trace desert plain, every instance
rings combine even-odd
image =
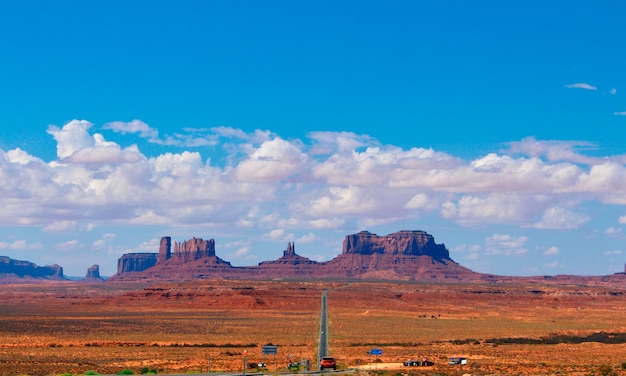
[[[626,285],[591,285],[527,282],[493,283],[453,283],[397,281],[204,280],[184,283],[38,282],[0,285],[0,375],[116,374],[120,372],[193,373],[243,373],[245,364],[265,362],[268,369],[246,369],[247,373],[274,374],[287,371],[288,362],[312,361],[316,370],[322,291],[328,291],[329,354],[337,359],[339,369],[350,369],[359,374],[418,375],[626,375]],[[434,362],[432,367],[404,367],[404,360],[424,358]],[[466,365],[448,365],[448,359],[455,356],[468,358]],[[277,346],[277,355],[263,354],[262,347],[269,344]],[[369,355],[372,348],[383,350],[381,355]]]

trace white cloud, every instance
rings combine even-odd
[[[314,145],[312,148],[312,154],[316,155],[321,154],[325,155],[351,153],[355,150],[365,146],[377,146],[377,142],[368,136],[358,135],[351,132],[310,132],[308,135],[310,139],[314,141]]]
[[[472,225],[480,223],[528,223],[531,219],[535,217],[539,209],[541,200],[529,196],[518,194],[495,193],[485,196],[462,196],[457,202],[447,201],[442,206],[440,214],[442,218],[453,220],[464,225]]]
[[[241,259],[246,260],[256,259],[256,255],[255,257],[251,252],[251,249],[248,247],[242,247],[229,254],[229,258],[241,260]]]
[[[146,139],[151,142],[158,142],[159,136],[158,130],[154,129],[144,122],[140,120],[133,120],[129,122],[116,121],[105,124],[103,128],[112,130],[123,134],[130,133],[137,133],[141,137]]]
[[[518,256],[526,254],[528,251],[524,244],[528,241],[528,237],[524,236],[515,237],[504,234],[495,234],[485,240],[485,245],[486,253],[492,255]]]
[[[429,202],[430,202],[428,197],[426,194],[420,193],[415,195],[414,195],[405,206],[408,209],[419,209],[428,206]]]
[[[543,253],[544,256],[551,256],[558,255],[560,250],[559,249],[559,248],[555,246],[548,247]]]
[[[617,93],[617,89],[616,88],[612,88],[610,91],[611,96],[612,95],[615,95]]]
[[[57,142],[57,156],[61,158],[71,157],[75,152],[86,148],[95,146],[95,140],[87,131],[91,128],[93,124],[85,120],[72,120],[60,128],[54,125],[49,125],[47,132],[52,135]]]
[[[626,116],[626,111],[622,111],[618,112],[614,112],[613,114],[619,116]]]
[[[299,237],[296,241],[298,243],[310,243],[314,242],[319,239],[318,238],[314,233],[308,233],[304,235]]]
[[[566,208],[558,207],[550,208],[545,211],[540,221],[535,224],[535,227],[541,229],[576,229],[589,220],[589,217],[583,214],[574,212]]]
[[[104,240],[103,239],[99,239],[99,240],[94,241],[91,246],[95,249],[102,249],[105,245],[106,244]]]
[[[143,242],[136,247],[136,250],[130,251],[128,252],[156,252],[159,250],[161,238],[153,238],[145,242]]]
[[[288,236],[285,230],[283,229],[276,229],[271,231],[263,236],[265,239],[278,240],[283,240]]]
[[[508,143],[509,148],[506,152],[527,155],[536,158],[545,158],[550,162],[567,162],[588,164],[605,163],[606,159],[593,158],[581,154],[580,151],[591,150],[597,150],[598,148],[596,144],[580,141],[539,141],[532,137],[528,137],[518,141]],[[573,165],[556,165],[566,168],[572,169],[571,173],[579,173],[573,170],[578,168]]]
[[[227,134],[225,127],[221,127],[208,129],[188,128],[182,130],[188,133],[177,133],[173,135],[160,136],[158,130],[150,126],[144,122],[136,119],[129,122],[117,121],[106,123],[102,128],[106,130],[111,130],[117,133],[126,134],[136,134],[150,143],[162,145],[185,147],[192,147],[194,148],[206,146],[214,146],[218,144],[218,139],[221,134]]]
[[[12,242],[0,242],[0,249],[24,250],[39,250],[43,248],[42,244],[38,242],[30,243],[25,240],[16,240]]]
[[[604,233],[611,237],[620,238],[624,237],[623,232],[621,228],[612,227],[607,228]]]
[[[573,84],[569,84],[564,86],[567,88],[573,88],[589,90],[594,90],[598,89],[596,87],[586,83],[577,83]]]
[[[106,233],[104,234],[103,234],[102,238],[97,240],[92,243],[92,248],[99,249],[103,249],[107,244],[109,242],[117,238],[117,235],[112,233]]]
[[[83,246],[82,245],[79,240],[75,239],[59,243],[55,246],[56,249],[64,251],[76,250]]]
[[[113,233],[105,233],[104,235],[103,233],[102,239],[106,241],[109,241],[117,238],[117,235]]]
[[[579,141],[544,141],[528,138],[507,144],[507,149],[467,159],[425,148],[404,149],[390,145],[383,145],[370,137],[347,132],[312,132],[308,140],[285,140],[267,131],[258,130],[248,133],[233,128],[187,129],[188,134],[171,136],[178,140],[203,138],[223,147],[224,156],[221,166],[202,156],[205,150],[173,152],[174,148],[149,156],[142,153],[136,145],[127,146],[106,140],[100,133],[91,134],[93,125],[85,120],[73,120],[62,127],[50,126],[47,131],[57,142],[58,160],[46,162],[21,149],[0,151],[0,226],[34,226],[47,232],[80,231],[102,229],[107,226],[170,225],[198,229],[258,230],[274,241],[314,241],[322,230],[361,229],[371,227],[391,227],[396,223],[420,225],[420,219],[438,212],[440,218],[466,226],[482,227],[490,225],[559,230],[579,228],[590,222],[594,207],[605,203],[626,205],[626,156],[617,155],[601,156],[597,145]],[[152,140],[160,137],[156,130],[138,120],[130,123],[112,122],[104,128],[123,134],[133,133]],[[524,254],[526,247],[495,246],[493,240],[488,248],[466,249],[468,253]],[[106,247],[107,238],[84,242],[96,247]],[[622,235],[618,228],[605,232],[612,236]],[[158,249],[158,241],[147,248],[150,252]],[[617,220],[626,225],[625,215]]]
[[[77,221],[55,221],[57,222],[53,222],[48,225],[44,226],[42,230],[45,232],[63,232],[70,231],[75,229],[77,225]]]
[[[339,228],[343,226],[347,222],[343,219],[337,218],[320,218],[318,219],[313,219],[305,222],[310,226],[316,229],[328,229]]]
[[[236,168],[235,173],[236,178],[243,182],[271,182],[283,180],[287,180],[299,174],[307,174],[307,156],[291,143],[278,138],[272,140],[264,142],[260,147],[252,150],[248,158],[240,163]]]

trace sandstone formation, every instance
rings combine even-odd
[[[156,264],[157,260],[157,253],[130,253],[122,255],[118,262],[118,274],[123,273],[138,272],[146,270],[152,267]]]
[[[161,238],[158,253],[131,253],[123,255],[118,264],[118,272],[108,280],[151,279],[158,280],[183,280],[207,278],[224,278],[232,272],[233,268],[230,263],[221,259],[215,255],[215,239],[205,240],[195,237],[190,240],[179,242],[174,241],[172,250],[172,238],[167,236]]]
[[[39,266],[33,263],[26,261],[15,260],[5,256],[0,256],[0,276],[5,277],[2,279],[19,278],[33,278],[57,280],[64,280],[63,269],[60,265]]]
[[[83,280],[90,281],[102,281],[105,280],[101,277],[99,269],[99,265],[95,264],[88,268],[85,279]]]
[[[195,238],[181,243],[175,242],[173,253],[171,237],[162,237],[158,253],[125,254],[121,259],[116,274],[108,280],[168,280],[219,279],[336,278],[408,280],[465,280],[476,279],[479,274],[461,266],[451,259],[445,245],[435,243],[433,236],[423,231],[401,231],[383,236],[364,231],[357,234],[345,236],[342,254],[327,262],[317,262],[297,254],[294,243],[288,243],[282,257],[272,261],[261,262],[257,266],[235,267],[216,256],[214,239],[206,240]]]
[[[120,257],[116,274],[106,281],[147,281],[152,282],[228,279],[346,279],[472,282],[503,283],[512,282],[546,283],[579,283],[589,285],[623,285],[626,281],[626,264],[624,272],[603,276],[571,276],[567,275],[522,277],[514,277],[477,273],[460,265],[451,259],[445,245],[436,243],[433,236],[423,231],[401,231],[381,236],[365,231],[345,237],[341,254],[327,262],[317,262],[297,254],[294,243],[289,242],[281,257],[272,261],[264,261],[255,266],[234,267],[228,262],[216,256],[215,241],[196,238],[181,242],[172,241],[168,236],[162,238],[157,253],[128,253]],[[67,280],[63,275],[63,268],[57,265],[41,267],[29,262],[13,260],[7,257],[0,256],[0,282],[5,283],[20,279]],[[87,272],[86,281],[101,281],[98,265],[93,265]]]
[[[343,245],[343,254],[358,254],[363,255],[384,254],[414,256],[429,256],[437,260],[450,260],[448,251],[443,244],[436,244],[433,236],[423,231],[401,231],[384,236],[380,236],[366,231],[359,232],[361,233],[346,236]]]
[[[449,257],[449,253],[444,244],[436,244],[433,236],[423,231],[400,231],[385,236],[381,236],[365,231],[359,233],[346,236],[344,240],[342,254],[325,263],[325,274],[330,276],[363,279],[416,280],[463,280],[467,281],[477,279],[479,274],[459,265]]]
[[[289,242],[286,249],[283,253],[283,256],[273,261],[267,261],[261,262],[258,266],[259,273],[261,273],[269,278],[302,277],[319,277],[320,267],[322,264],[311,260],[296,253],[294,243]]]

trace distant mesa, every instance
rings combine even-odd
[[[450,260],[449,253],[444,244],[436,244],[433,236],[423,231],[401,231],[385,236],[381,236],[365,231],[359,232],[361,233],[346,236],[343,245],[343,254],[357,254],[364,255],[385,254],[415,256],[429,256],[438,261],[446,260]]]
[[[195,238],[180,243],[174,241],[172,250],[172,241],[170,237],[162,237],[158,253],[131,253],[123,255],[118,261],[118,272],[108,280],[182,280],[226,278],[233,279],[320,278],[388,279],[411,280],[463,280],[477,274],[453,261],[444,245],[435,243],[433,236],[423,231],[401,231],[384,236],[380,236],[366,231],[345,237],[342,254],[327,262],[317,262],[297,254],[294,243],[288,243],[282,257],[272,261],[264,261],[255,266],[236,267],[216,256],[214,239],[206,240]]]
[[[4,280],[31,278],[49,280],[65,280],[63,273],[63,269],[60,265],[39,266],[31,262],[25,261],[15,260],[5,256],[0,256],[0,277]]]
[[[261,262],[254,266],[236,267],[217,256],[214,239],[193,238],[182,242],[173,241],[169,236],[162,237],[157,252],[129,253],[123,255],[118,259],[117,272],[105,281],[183,282],[204,279],[255,279],[259,280],[280,279],[340,279],[471,282],[504,283],[513,281],[593,284],[616,284],[623,285],[626,281],[626,265],[623,273],[616,273],[606,276],[570,276],[566,275],[525,277],[515,277],[478,273],[460,265],[450,258],[449,252],[445,245],[436,243],[433,236],[423,231],[400,231],[383,236],[365,231],[344,237],[342,253],[329,261],[317,262],[297,254],[295,243],[289,242],[281,257],[275,260]],[[5,283],[22,280],[69,280],[63,276],[63,268],[57,265],[41,267],[26,261],[20,261],[0,256],[0,282]],[[93,265],[87,271],[84,281],[103,281],[97,265]]]
[[[101,277],[99,269],[99,265],[95,264],[90,267],[87,270],[86,276],[84,280],[87,281],[93,281],[95,282],[104,281],[104,278]]]

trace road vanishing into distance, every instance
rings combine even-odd
[[[318,359],[318,366],[320,359],[328,355],[328,333],[327,310],[327,291],[323,291],[321,299],[320,328],[319,338]]]

